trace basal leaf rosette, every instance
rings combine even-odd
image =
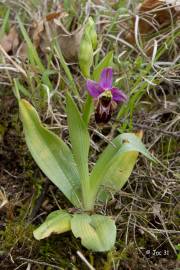
[[[86,214],[75,214],[71,220],[71,229],[75,237],[81,239],[81,244],[88,249],[93,251],[100,252],[104,252],[109,250],[112,249],[115,243],[116,237],[116,228],[115,223],[110,217],[104,216],[97,214],[90,216]]]
[[[81,244],[88,249],[97,252],[104,252],[112,249],[115,243],[116,239],[116,229],[115,222],[110,217],[104,216],[97,214],[93,215],[83,214],[78,214],[70,215],[67,211],[63,210],[57,210],[48,215],[44,223],[37,228],[33,233],[35,238],[39,240],[46,238],[52,234],[60,234],[72,230],[75,237],[81,239]]]

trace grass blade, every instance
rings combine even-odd
[[[30,59],[34,59],[34,60],[36,64],[39,68],[39,70],[43,73],[45,70],[45,68],[42,63],[40,57],[39,57],[37,52],[25,28],[19,16],[17,16],[17,20],[22,34],[28,46],[30,57]]]
[[[72,89],[73,94],[79,96],[79,93],[75,83],[72,75],[65,60],[63,56],[60,48],[58,44],[57,45],[57,41],[54,48],[55,50],[55,51],[59,58],[61,64],[63,68],[70,83],[70,86]]]
[[[0,40],[1,40],[7,29],[9,24],[9,21],[10,9],[7,9],[7,10],[4,17],[2,27],[1,25],[0,32]]]

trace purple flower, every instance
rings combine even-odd
[[[112,68],[109,67],[102,70],[100,81],[96,82],[92,80],[87,80],[87,89],[89,93],[94,99],[97,103],[95,118],[97,123],[106,123],[110,120],[112,113],[114,109],[118,103],[123,102],[127,100],[127,96],[119,89],[115,87],[112,86],[113,80],[113,73]]]

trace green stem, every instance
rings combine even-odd
[[[93,111],[93,101],[92,97],[88,94],[83,110],[83,117],[82,115],[85,124],[88,125],[92,111]]]
[[[92,198],[94,198],[91,193],[89,186],[86,190],[86,188],[82,188],[83,197],[84,209],[86,211],[92,211],[94,210],[94,206],[95,200]]]

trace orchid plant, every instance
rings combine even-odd
[[[93,251],[108,251],[114,246],[116,238],[116,229],[115,222],[112,217],[104,216],[95,213],[95,207],[96,203],[105,203],[110,199],[111,195],[120,190],[127,181],[132,171],[137,159],[139,152],[143,154],[149,159],[154,160],[149,153],[141,141],[140,134],[125,133],[117,136],[105,149],[90,172],[88,164],[88,157],[90,146],[90,138],[87,124],[86,126],[78,108],[70,94],[66,94],[66,109],[70,140],[72,149],[60,138],[41,123],[40,119],[34,107],[28,101],[19,98],[19,103],[20,113],[23,124],[26,142],[29,149],[34,159],[40,168],[44,173],[60,190],[75,207],[75,213],[60,209],[49,214],[44,223],[34,231],[34,237],[39,240],[47,237],[53,233],[62,233],[71,230],[75,237],[80,237],[82,245]],[[112,87],[112,68],[107,68],[102,71],[101,78],[99,83],[87,80],[87,89],[94,98],[101,101],[102,97],[108,97],[110,101],[114,101],[119,102],[127,99],[126,95],[121,91],[116,88]]]
[[[79,109],[71,95],[67,92],[66,99],[66,109],[67,119],[71,148],[59,137],[42,124],[37,112],[33,106],[28,101],[21,99],[18,93],[18,85],[15,83],[15,93],[18,100],[20,110],[20,114],[23,125],[26,143],[35,161],[45,175],[53,182],[72,204],[76,210],[73,213],[67,209],[60,209],[49,214],[44,223],[34,231],[34,237],[38,240],[44,239],[54,233],[60,233],[71,231],[76,238],[80,238],[83,246],[90,250],[102,252],[112,249],[116,240],[116,228],[114,218],[97,213],[96,204],[102,204],[106,202],[117,192],[122,188],[127,181],[135,165],[139,153],[141,153],[152,161],[155,161],[141,141],[142,134],[125,133],[119,135],[110,142],[98,158],[97,161],[90,171],[89,166],[90,136],[88,130],[88,124],[91,112],[92,99],[96,107],[95,118],[97,123],[105,123],[109,121],[114,107],[121,102],[125,102],[127,98],[126,94],[121,90],[113,86],[113,71],[111,65],[113,55],[111,51],[105,57],[94,69],[91,81],[90,70],[92,64],[93,50],[97,44],[93,21],[89,19],[80,50],[82,54],[79,56],[80,66],[82,73],[87,79],[87,93],[89,94],[83,113]],[[87,51],[89,55],[87,58]]]

